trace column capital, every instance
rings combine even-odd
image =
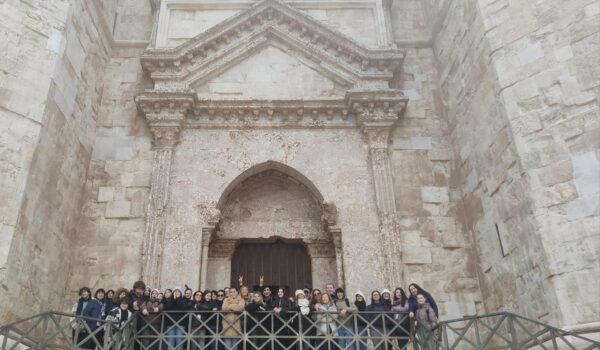
[[[364,130],[371,129],[391,129],[400,117],[401,113],[405,109],[408,99],[400,90],[392,89],[386,90],[353,90],[348,92],[346,96],[349,105],[352,111],[356,112],[358,125]]]
[[[155,149],[166,148],[174,148],[179,141],[179,136],[183,126],[187,114],[194,104],[194,97],[187,94],[170,93],[166,94],[156,94],[139,96],[135,98],[136,105],[146,120],[153,135],[153,146]]]

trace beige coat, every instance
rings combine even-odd
[[[223,337],[237,337],[241,336],[241,323],[238,314],[245,310],[245,302],[239,295],[235,298],[229,297],[223,301],[222,309],[224,318],[222,322],[223,328]]]

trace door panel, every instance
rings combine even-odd
[[[297,289],[312,285],[311,261],[305,246],[300,243],[288,243],[281,241],[275,242],[248,242],[238,245],[232,257],[231,276],[231,281],[232,285],[238,285],[238,279],[240,275],[244,276],[244,283],[251,289],[259,284],[259,275],[265,275],[266,285],[288,287],[291,294]]]

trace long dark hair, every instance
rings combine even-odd
[[[404,290],[400,287],[397,287],[394,291],[394,296],[393,300],[395,301],[399,299],[400,299],[400,305],[405,306],[408,299],[406,294]],[[396,296],[396,292],[399,291],[400,291],[401,295],[400,298],[397,298]]]
[[[413,283],[409,284],[409,293],[410,291],[410,287],[413,286],[417,289],[417,295],[420,294],[424,294],[422,295],[426,297],[431,294],[429,293],[417,284],[416,283]],[[412,298],[412,293],[410,293],[411,295]]]
[[[371,304],[373,304],[375,302],[373,298],[373,295],[376,293],[380,295],[378,303],[383,303],[383,301],[382,297],[381,292],[378,291],[380,290],[373,290],[371,293]]]
[[[335,298],[334,302],[335,304],[335,300],[344,300],[345,302],[347,307],[350,307],[350,303],[347,297],[344,289],[340,287],[336,289],[335,294]],[[344,297],[344,299],[338,299],[338,293],[342,293]]]

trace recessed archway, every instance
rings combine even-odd
[[[312,273],[304,282],[297,281],[294,283],[303,285],[308,284],[323,285],[327,282],[338,282],[338,261],[333,238],[329,230],[324,209],[331,207],[323,204],[323,197],[314,184],[297,170],[278,162],[270,161],[252,167],[235,178],[224,191],[217,206],[221,213],[221,217],[218,227],[211,240],[208,255],[207,287],[220,286],[230,283],[233,279],[232,274],[236,268],[231,265],[237,247],[242,243],[250,241],[258,244],[262,242],[265,246],[277,240],[299,243],[305,247],[310,265],[302,268]],[[272,254],[269,259],[276,258],[278,252],[267,249],[260,254]],[[255,283],[260,271],[254,276],[244,276],[251,283]]]

